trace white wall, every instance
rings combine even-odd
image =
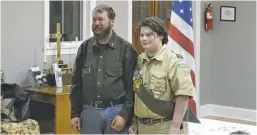
[[[28,70],[32,66],[38,65],[42,67],[43,65],[43,54],[42,50],[44,45],[44,2],[42,1],[1,1],[1,68],[4,70],[7,82],[22,84]]]
[[[201,105],[208,104],[215,104],[251,109],[256,109],[256,84],[255,80],[256,72],[256,57],[255,59],[256,51],[256,5],[254,1],[244,1],[224,2],[218,1],[216,2],[212,2],[214,14],[213,30],[209,32],[205,32],[202,24],[201,31],[201,61],[201,69],[202,73],[201,88]],[[228,22],[220,21],[220,6],[236,6],[236,22]],[[204,9],[204,5],[207,2],[202,2],[202,9]]]
[[[96,5],[103,4],[109,5],[109,6],[113,7],[114,10],[116,14],[115,24],[114,25],[114,29],[118,35],[127,40],[131,40],[130,37],[131,37],[129,33],[130,32],[129,30],[133,28],[130,26],[132,22],[132,18],[130,17],[129,16],[129,11],[133,12],[129,8],[129,1],[96,1]],[[131,20],[128,19],[131,18]]]
[[[216,115],[226,115],[230,114],[231,117],[243,118],[255,121],[256,117],[256,1],[212,1],[213,9],[213,30],[205,33],[204,25],[201,25],[201,63],[200,70],[201,68],[200,81],[200,104],[208,108],[210,105],[217,109],[216,111]],[[228,22],[220,21],[220,6],[236,6],[236,22]],[[205,6],[204,5],[210,3],[206,1],[202,2],[201,9],[204,10]],[[203,23],[203,13],[201,16],[201,20]],[[225,108],[219,106],[225,106]]]

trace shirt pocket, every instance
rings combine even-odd
[[[114,67],[110,68],[107,68],[106,70],[105,79],[103,83],[104,85],[104,89],[112,90],[113,94],[114,93],[118,92],[124,88],[123,82],[121,78],[123,73],[122,74],[122,69],[118,67]]]
[[[122,76],[122,69],[117,67],[115,68],[110,68],[106,69],[106,79],[109,77],[118,77]]]
[[[167,74],[164,72],[155,72],[151,75],[150,82],[150,88],[151,88],[155,98],[159,98],[161,96],[165,93],[167,88],[166,87],[166,78]]]
[[[82,69],[82,73],[83,87],[86,88],[92,88],[92,87],[94,83],[94,76],[93,72],[94,72],[93,68],[90,66],[86,66]]]

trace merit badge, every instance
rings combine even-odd
[[[143,82],[142,77],[138,70],[136,69],[134,73],[133,80],[133,88],[134,90],[139,88],[142,83]]]

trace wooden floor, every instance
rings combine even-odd
[[[243,124],[247,125],[251,125],[256,126],[257,123],[256,122],[241,120],[235,119],[223,117],[215,116],[204,116],[206,117],[201,117],[203,118],[216,120],[229,122]]]

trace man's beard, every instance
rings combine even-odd
[[[93,30],[94,35],[97,40],[99,40],[107,38],[111,32],[112,28],[111,30],[111,26],[109,26],[109,27],[105,29],[101,29],[100,33],[96,33],[94,32],[95,28]]]

